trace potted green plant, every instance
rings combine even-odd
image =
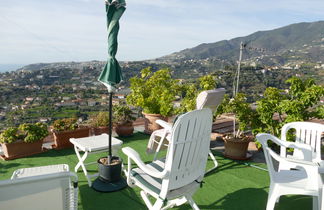
[[[132,111],[129,106],[125,105],[117,105],[113,107],[113,123],[115,127],[115,131],[118,135],[119,136],[123,137],[132,135],[134,130],[133,121],[135,120],[135,116],[134,118]]]
[[[229,97],[225,97],[219,109],[221,112],[232,113],[234,114],[233,125],[233,133],[227,134],[223,137],[225,149],[224,155],[232,159],[243,160],[249,158],[247,151],[249,143],[254,139],[252,135],[247,133],[247,129],[253,129],[259,122],[257,113],[251,108],[249,103],[247,103],[245,95],[239,92],[233,99],[229,99]],[[240,125],[236,128],[236,119]]]
[[[0,142],[3,149],[4,154],[3,159],[13,159],[23,157],[42,152],[43,150],[42,148],[43,140],[48,134],[47,126],[42,123],[37,123],[33,124],[25,123],[27,124],[22,124],[18,127],[11,127],[3,131],[0,135]]]
[[[78,138],[85,137],[89,136],[89,128],[87,127],[82,127],[84,128],[79,127],[78,123],[76,118],[64,118],[66,119],[61,119],[54,121],[53,126],[52,132],[54,137],[54,145],[52,145],[53,148],[58,149],[69,148],[73,147],[73,144],[68,140],[71,138]]]
[[[179,92],[180,87],[178,81],[172,78],[171,74],[169,69],[161,69],[153,73],[150,68],[146,68],[141,71],[141,77],[134,77],[130,79],[130,85],[131,93],[127,97],[127,103],[133,106],[142,108],[145,119],[145,133],[150,134],[155,130],[162,128],[154,122],[158,119],[162,119],[165,120],[174,113],[174,109],[173,102],[176,98],[176,96]]]
[[[180,88],[183,97],[179,108],[177,111],[179,113],[183,113],[191,111],[195,109],[196,109],[196,99],[200,92],[202,91],[215,89],[216,87],[216,80],[214,76],[210,75],[206,75],[199,78],[197,84],[191,83],[186,83],[181,85]]]
[[[108,112],[100,112],[96,114],[95,114],[90,117],[90,122],[91,130],[92,128],[95,135],[99,135],[105,133],[109,133],[108,125],[109,123],[109,119]]]

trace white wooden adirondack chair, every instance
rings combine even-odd
[[[147,152],[150,153],[155,153],[153,160],[156,160],[158,154],[162,147],[167,147],[169,143],[170,139],[170,135],[172,127],[172,124],[170,124],[162,120],[157,120],[156,123],[157,123],[163,127],[163,129],[160,129],[155,131],[151,134],[150,139],[148,143],[148,147]],[[218,89],[203,91],[197,96],[196,101],[196,108],[197,110],[205,108],[211,109],[213,113],[214,112],[218,109],[217,108],[222,101],[225,93],[226,92],[224,88],[220,88]],[[215,157],[214,156],[211,151],[209,151],[209,155],[213,162],[214,163],[214,167],[210,169],[205,173],[207,173],[211,171],[216,168],[218,164]]]
[[[293,129],[295,134],[295,139],[294,139],[296,143],[306,144],[311,146],[312,154],[306,157],[302,152],[302,151],[298,149],[294,149],[293,155],[287,155],[285,147],[281,147],[280,154],[283,157],[294,159],[311,161],[319,164],[321,168],[324,168],[324,163],[321,158],[321,139],[324,132],[324,125],[318,123],[306,122],[291,122],[293,123],[288,123],[283,126],[281,132],[281,140],[286,141],[287,139],[287,135],[289,130]],[[288,165],[287,167],[283,162],[279,167],[281,169],[288,169]]]
[[[263,133],[256,136],[257,139],[262,145],[268,169],[270,177],[270,186],[266,210],[273,210],[275,206],[275,203],[279,201],[280,196],[285,195],[291,194],[300,195],[308,195],[313,196],[313,208],[314,210],[319,208],[324,209],[321,205],[322,201],[322,182],[321,177],[318,171],[319,167],[318,164],[311,161],[299,160],[283,157],[276,153],[268,147],[268,139],[280,146],[285,148],[293,148],[299,150],[306,157],[310,157],[312,153],[312,149],[311,146],[306,144],[283,141],[269,134]],[[281,169],[275,170],[274,164],[274,160],[278,161],[279,165],[284,164],[287,166],[287,169]],[[296,170],[296,168],[301,169],[303,170]]]
[[[0,180],[0,210],[13,210],[17,209],[30,210],[72,210],[76,210],[78,202],[78,182],[77,175],[69,171],[68,165],[65,164],[53,165],[19,169],[14,172],[10,180]]]
[[[141,195],[148,208],[156,210],[169,208],[176,205],[180,205],[188,201],[193,209],[199,209],[195,202],[193,201],[192,196],[197,189],[201,185],[204,175],[207,161],[210,142],[210,135],[212,124],[212,113],[210,109],[197,110],[181,115],[172,127],[170,143],[167,152],[166,159],[160,160],[155,160],[149,164],[145,164],[140,158],[139,153],[128,147],[121,149],[128,157],[127,181],[130,186],[139,186],[142,190]],[[153,204],[151,203],[148,196],[153,196],[157,201]],[[138,168],[131,169],[132,160],[136,163]]]

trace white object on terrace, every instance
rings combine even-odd
[[[148,144],[147,148],[147,152],[150,153],[156,152],[155,153],[153,160],[156,160],[158,154],[162,147],[167,147],[170,141],[170,132],[171,134],[172,125],[162,120],[158,120],[155,122],[163,127],[164,128],[154,131],[151,135]],[[217,108],[222,101],[225,93],[225,89],[224,88],[220,88],[218,89],[203,91],[197,96],[196,101],[196,109],[208,108],[212,110],[212,112],[216,112]],[[213,170],[217,167],[218,164],[215,157],[214,156],[211,151],[209,151],[209,155],[212,160],[214,164],[214,167],[210,169],[205,173],[207,173]]]
[[[268,197],[267,205],[266,210],[273,210],[275,206],[275,203],[279,201],[280,196],[285,195],[291,194],[302,195],[308,195],[313,196],[313,209],[317,209],[321,206],[321,209],[323,209],[322,202],[322,189],[323,183],[319,171],[319,165],[311,161],[299,160],[290,158],[282,157],[276,153],[268,147],[268,142],[269,140],[282,147],[287,148],[292,148],[297,149],[302,152],[305,157],[309,157],[312,153],[312,147],[306,144],[283,141],[269,134],[262,133],[256,136],[257,139],[262,145],[268,169],[270,177],[270,187]],[[279,169],[276,171],[274,167],[274,159],[280,164],[278,165],[284,164],[289,167],[286,169]],[[301,169],[303,170],[296,170],[296,168]]]
[[[141,195],[145,203],[149,209],[165,209],[184,204],[185,202],[189,202],[193,209],[199,209],[197,205],[192,198],[192,196],[202,183],[207,162],[210,142],[210,133],[212,125],[212,113],[210,109],[202,109],[189,112],[180,116],[172,128],[170,135],[170,143],[168,147],[166,159],[156,160],[146,165],[140,158],[139,154],[134,150],[128,147],[122,148],[122,150],[128,157],[128,165],[126,173],[127,179],[128,186],[137,186],[141,188]],[[153,205],[148,196],[153,196],[156,200]],[[139,167],[132,169],[132,161]]]
[[[284,157],[301,160],[311,161],[319,164],[321,168],[324,168],[324,163],[321,158],[321,139],[324,132],[324,125],[318,123],[308,122],[292,122],[286,124],[282,127],[281,134],[281,140],[287,141],[288,130],[289,131],[293,129],[294,135],[294,142],[299,143],[306,144],[311,146],[312,153],[307,156],[304,155],[300,149],[294,149],[293,155],[287,155],[286,148],[281,146],[280,152],[280,156]],[[286,169],[289,167],[284,164],[280,164],[280,169]]]
[[[109,146],[108,145],[108,138],[109,138],[108,134],[101,134],[101,135],[85,137],[81,138],[71,138],[70,141],[74,146],[74,149],[76,154],[79,161],[75,167],[74,171],[77,172],[80,167],[81,167],[87,179],[90,188],[92,184],[91,179],[93,177],[97,177],[98,173],[90,175],[88,173],[86,167],[86,165],[94,164],[98,162],[93,162],[85,163],[85,161],[89,154],[93,154],[98,153],[105,151],[108,151]],[[113,137],[112,138],[112,155],[117,155],[117,151],[120,149],[123,142]],[[82,157],[80,152],[84,153]]]
[[[54,210],[65,209],[76,210],[78,202],[78,179],[76,174],[69,171],[68,165],[64,164],[54,165],[19,169],[14,172],[10,180],[4,180],[0,181],[0,209],[10,209],[39,210],[47,209],[48,210]]]

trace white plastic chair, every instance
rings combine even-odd
[[[36,210],[57,210],[61,209],[68,210],[76,210],[78,201],[78,181],[76,173],[69,172],[69,167],[65,163],[60,165],[54,165],[20,169],[15,171],[10,180],[0,180],[0,209],[15,210],[13,209]]]
[[[283,126],[281,132],[281,140],[287,141],[287,135],[289,130],[294,129],[295,138],[293,142],[306,144],[311,146],[312,153],[309,157],[305,157],[301,151],[295,148],[292,155],[287,154],[285,147],[281,147],[280,152],[280,156],[284,157],[301,160],[313,161],[314,163],[318,163],[323,169],[324,165],[321,156],[321,139],[324,132],[324,125],[318,123],[306,122],[291,122],[293,123],[288,123]],[[284,164],[280,164],[280,169],[288,169],[288,167]]]
[[[189,202],[193,209],[199,209],[195,202],[193,201],[192,196],[202,183],[207,162],[210,142],[210,135],[212,124],[212,113],[210,109],[202,109],[189,112],[180,116],[172,128],[170,136],[171,136],[170,142],[165,159],[152,161],[152,163],[146,164],[141,160],[139,154],[134,150],[128,147],[121,149],[128,157],[128,165],[126,173],[127,179],[128,186],[139,186],[142,190],[141,195],[148,208],[156,210],[169,208]],[[148,196],[153,196],[156,200],[153,205]],[[138,168],[131,169],[132,161],[136,163]]]
[[[147,150],[148,153],[152,153],[155,152],[155,154],[153,160],[157,159],[158,154],[162,147],[166,148],[168,145],[170,141],[170,135],[172,127],[172,125],[162,120],[158,120],[155,122],[163,127],[164,128],[155,131],[151,134],[150,139],[148,143]],[[219,89],[203,91],[197,96],[196,101],[196,108],[197,110],[205,108],[208,108],[212,110],[212,112],[215,112],[217,108],[222,101],[225,93],[225,89],[223,88],[219,88]],[[214,167],[210,169],[205,173],[207,173],[211,171],[216,168],[218,164],[214,156],[211,151],[209,151],[209,155],[212,160],[214,164]]]
[[[293,159],[282,157],[276,153],[268,147],[268,140],[269,140],[284,148],[292,148],[297,149],[306,157],[310,157],[312,154],[312,150],[311,146],[306,144],[283,141],[269,134],[263,134],[265,133],[256,135],[257,139],[262,145],[268,169],[270,177],[270,185],[268,198],[266,210],[271,210],[275,208],[275,203],[279,201],[280,196],[289,194],[308,195],[313,196],[313,209],[318,209],[319,206],[321,206],[322,192],[322,183],[320,175],[318,171],[319,167],[318,164],[308,161]],[[278,161],[279,165],[284,163],[290,169],[281,169],[275,170],[274,165],[274,160]],[[304,170],[296,170],[293,168],[300,168]]]

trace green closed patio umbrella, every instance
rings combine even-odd
[[[115,91],[115,86],[123,79],[120,66],[118,62],[115,57],[117,52],[118,44],[117,38],[119,29],[119,20],[123,14],[126,8],[125,9],[126,4],[125,0],[106,0],[106,15],[107,19],[108,41],[108,57],[107,62],[98,79],[101,82],[107,87],[109,94],[109,120],[110,118],[109,129],[110,133],[109,138],[109,146],[108,163],[110,163],[112,155],[111,149],[112,119],[112,96]]]
[[[100,162],[105,158],[100,158],[98,161],[99,177],[93,182],[92,187],[94,190],[102,192],[111,192],[120,190],[126,187],[127,183],[124,178],[121,177],[122,163],[121,159],[117,157],[112,157],[112,152],[111,148],[112,144],[112,97],[116,89],[115,87],[122,79],[121,69],[119,64],[115,57],[117,50],[118,44],[117,39],[119,28],[119,20],[124,13],[126,4],[125,0],[106,0],[106,15],[107,19],[108,39],[108,57],[107,62],[98,79],[102,83],[107,87],[109,95],[109,130],[108,141],[109,149],[108,154],[107,163]],[[116,162],[112,161],[119,160]]]

